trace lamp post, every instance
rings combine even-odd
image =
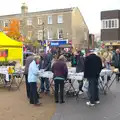
[[[43,37],[43,42],[44,40],[44,34],[45,30],[44,23],[43,21],[42,25]]]

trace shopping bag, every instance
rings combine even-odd
[[[83,82],[83,86],[82,89],[84,92],[88,92],[89,83],[87,79],[86,78]]]

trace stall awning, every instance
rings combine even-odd
[[[7,36],[2,32],[0,32],[0,47],[5,47],[3,46],[8,47],[22,47],[24,45],[20,42],[18,42],[12,39]]]

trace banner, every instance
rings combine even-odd
[[[8,57],[8,50],[0,50],[0,57]]]

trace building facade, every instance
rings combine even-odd
[[[35,41],[36,40],[40,41],[47,40],[62,40],[67,39],[71,42],[72,40],[72,45],[75,47],[79,48],[83,48],[87,47],[87,44],[89,35],[89,31],[87,26],[82,15],[77,7],[73,8],[59,9],[51,10],[36,12],[28,12],[28,8],[24,3],[21,8],[21,14],[16,14],[10,15],[0,16],[0,29],[2,29],[7,26],[8,26],[10,20],[12,19],[16,19],[20,20],[20,26],[22,35],[26,37],[27,39]]]
[[[101,33],[101,40],[103,41],[108,45],[119,45],[120,43],[120,10],[113,10],[109,11],[102,11],[101,14],[101,20],[102,24]]]

